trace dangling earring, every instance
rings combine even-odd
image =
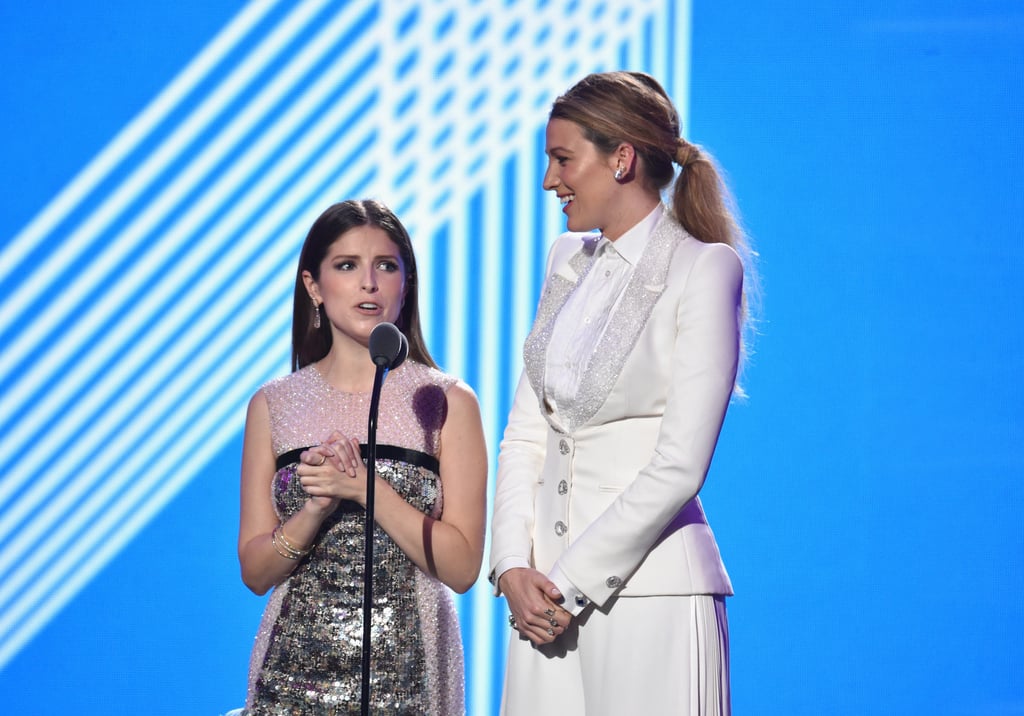
[[[624,172],[622,166],[618,167],[614,175],[614,179],[618,181],[622,179]]]
[[[321,325],[320,310],[320,305],[314,298],[313,302],[314,310],[314,318],[313,325],[315,329],[319,329]]]

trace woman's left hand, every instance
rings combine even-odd
[[[313,498],[325,498],[335,500],[344,499],[354,501],[364,506],[366,501],[366,468],[362,460],[358,440],[334,432],[323,444],[302,453],[297,471],[303,489]]]
[[[499,585],[505,597],[511,613],[509,623],[511,627],[538,646],[554,641],[568,629],[573,616],[554,600],[561,600],[561,596],[555,584],[543,573],[531,568],[513,568],[504,572],[499,579]]]

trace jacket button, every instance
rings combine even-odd
[[[622,582],[620,578],[616,576],[611,576],[606,581],[606,586],[611,589],[615,589],[621,586]]]
[[[557,490],[559,495],[566,495],[568,491],[568,486],[566,480],[561,480],[558,485]]]
[[[589,603],[589,599],[581,594],[575,595],[575,603],[578,607],[582,608],[586,607]]]
[[[561,439],[559,445],[559,450],[562,455],[567,455],[569,452],[569,448],[568,444],[565,439]]]
[[[554,530],[557,536],[564,536],[567,531],[567,527],[565,523],[561,521],[557,521],[554,526]]]

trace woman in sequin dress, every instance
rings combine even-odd
[[[390,210],[375,201],[347,201],[330,207],[313,223],[301,252],[294,293],[292,373],[267,383],[253,396],[248,410],[243,451],[239,553],[243,582],[258,595],[272,589],[252,654],[246,715],[360,713],[364,519],[366,470],[359,452],[367,440],[368,407],[375,371],[367,349],[370,331],[382,321],[395,323],[409,339],[409,358],[386,376],[381,393],[377,438],[370,711],[376,714],[464,714],[463,660],[459,628],[450,591],[466,592],[478,577],[484,538],[487,458],[478,406],[471,388],[438,370],[424,345],[418,316],[416,267],[408,233]]]
[[[510,605],[510,625],[519,633],[510,641],[503,710],[509,716],[637,714],[720,716],[729,713],[728,638],[724,597],[733,591],[699,498],[735,382],[743,314],[743,238],[729,212],[714,164],[704,151],[681,138],[677,114],[663,88],[647,74],[612,72],[587,76],[554,103],[546,131],[547,168],[542,185],[561,199],[569,230],[552,247],[535,323],[524,347],[524,368],[501,447],[492,525],[491,580]],[[661,191],[672,182],[678,166],[670,207],[661,203]]]

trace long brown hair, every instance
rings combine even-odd
[[[307,270],[319,282],[320,267],[329,247],[342,235],[351,229],[362,226],[372,226],[382,229],[397,246],[405,269],[406,296],[396,325],[405,335],[409,343],[409,357],[428,366],[437,367],[426,346],[422,333],[418,305],[418,274],[411,240],[407,231],[396,215],[384,204],[375,200],[345,200],[327,208],[314,222],[307,235],[301,251],[296,276],[293,310],[292,345],[292,370],[296,371],[326,356],[332,345],[331,326],[326,319],[321,320],[319,329],[315,325],[314,305],[301,276]]]
[[[676,163],[682,168],[673,190],[671,207],[677,219],[692,236],[706,243],[725,243],[736,248],[745,239],[732,212],[727,192],[711,155],[681,137],[678,113],[662,86],[650,75],[638,72],[616,71],[587,75],[553,103],[550,117],[569,120],[580,126],[586,138],[605,154],[610,154],[622,143],[631,144],[642,161],[643,172],[639,176],[647,188],[659,193],[673,181]]]
[[[572,121],[580,127],[586,139],[605,155],[612,154],[623,142],[632,145],[638,157],[637,178],[645,188],[659,194],[675,180],[671,195],[670,211],[690,235],[705,243],[724,243],[735,249],[743,262],[745,274],[743,304],[744,329],[751,331],[751,301],[760,297],[755,262],[756,255],[738,221],[735,205],[714,159],[707,151],[682,137],[679,116],[670,98],[659,82],[649,74],[629,71],[614,71],[587,75],[554,101],[549,117]],[[749,340],[744,340],[744,352],[749,350]]]

